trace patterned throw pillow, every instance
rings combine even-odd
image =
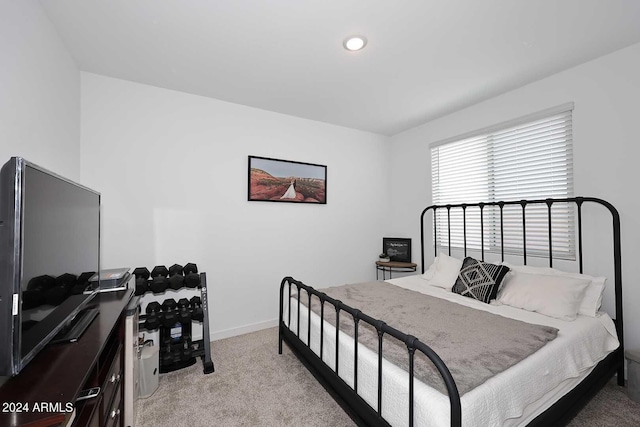
[[[509,268],[503,265],[497,265],[477,260],[471,257],[465,257],[457,279],[452,289],[452,292],[487,303],[496,298],[498,290]]]

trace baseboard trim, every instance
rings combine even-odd
[[[211,341],[214,341],[254,332],[265,329],[278,326],[278,319],[274,319],[272,320],[266,321],[220,331],[211,331],[210,336]]]

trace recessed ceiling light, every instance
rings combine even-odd
[[[344,40],[343,44],[344,48],[350,51],[357,51],[363,49],[367,43],[367,39],[363,36],[349,36]]]

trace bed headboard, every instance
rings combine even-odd
[[[425,216],[428,212],[433,211],[433,229],[434,251],[436,257],[438,252],[437,237],[439,232],[448,232],[448,251],[451,256],[451,211],[462,210],[463,247],[465,258],[467,254],[467,208],[479,208],[480,224],[480,250],[481,258],[484,262],[485,250],[484,230],[485,232],[484,215],[485,207],[499,207],[499,228],[501,237],[509,223],[505,223],[503,215],[504,206],[521,206],[522,248],[523,263],[527,265],[527,246],[526,242],[527,218],[527,206],[536,205],[546,205],[548,222],[548,254],[549,266],[553,267],[552,211],[552,206],[559,203],[574,205],[577,213],[577,259],[580,273],[583,273],[583,248],[582,229],[583,225],[582,208],[585,203],[593,203],[601,205],[607,208],[611,215],[613,228],[613,247],[615,310],[616,327],[620,343],[623,349],[623,326],[621,249],[620,234],[620,217],[616,208],[610,203],[602,199],[591,197],[575,197],[571,198],[549,198],[545,199],[472,203],[437,205],[432,205],[423,210],[421,216],[421,265],[422,273],[425,273]],[[438,230],[437,211],[446,210],[446,230]],[[503,262],[505,255],[504,239],[500,238],[500,254]]]

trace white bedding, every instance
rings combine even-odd
[[[579,382],[592,370],[594,366],[619,345],[612,319],[605,312],[595,318],[579,315],[575,321],[565,321],[504,305],[498,306],[490,305],[429,285],[417,275],[387,281],[395,285],[500,315],[532,323],[551,326],[560,329],[557,338],[513,367],[493,377],[461,397],[463,426],[511,426],[524,425],[548,407]],[[408,426],[408,373],[383,359],[383,396],[382,415],[393,426]],[[416,380],[415,385],[415,426],[450,426],[450,408],[447,396]],[[358,345],[358,392],[373,408],[377,409],[377,354],[362,345]],[[340,331],[339,376],[353,388],[354,343],[352,338]],[[325,321],[324,330],[323,359],[328,366],[335,370],[335,327]],[[320,317],[311,312],[311,349],[319,355]],[[307,308],[300,309],[300,339],[307,343]],[[297,332],[297,301],[292,298],[290,330]],[[288,305],[284,304],[284,321],[288,319]]]

